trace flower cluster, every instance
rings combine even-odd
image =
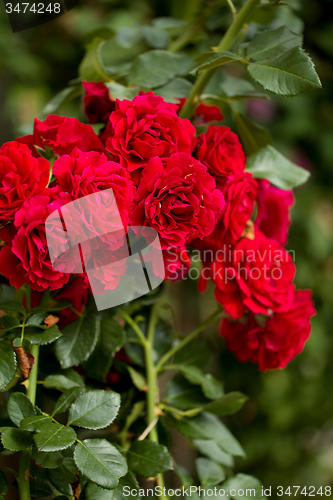
[[[50,115],[43,121],[35,120],[33,134],[4,144],[0,149],[0,237],[4,244],[0,251],[0,271],[17,289],[27,282],[35,292],[54,291],[54,298],[70,300],[79,313],[89,299],[89,282],[84,269],[71,276],[66,266],[54,268],[49,254],[45,222],[50,215],[59,210],[65,216],[67,204],[96,193],[103,199],[102,192],[112,188],[116,204],[102,204],[90,213],[80,212],[80,220],[86,227],[100,228],[117,227],[117,213],[126,232],[128,226],[152,227],[159,234],[167,279],[177,280],[190,266],[190,248],[201,251],[203,271],[208,270],[215,287],[216,300],[224,307],[227,317],[221,324],[221,334],[240,360],[258,363],[260,369],[281,368],[301,350],[310,332],[310,317],[315,315],[310,291],[296,291],[293,282],[296,267],[285,248],[290,222],[289,212],[294,200],[292,192],[279,190],[266,180],[256,181],[246,169],[246,157],[237,135],[226,126],[216,124],[224,120],[219,108],[202,103],[197,107],[193,122],[180,118],[179,111],[184,101],[178,105],[169,103],[152,92],[141,93],[131,100],[113,99],[104,83],[83,82],[85,111],[90,123],[103,123],[100,135],[96,134],[91,126],[73,118]],[[105,290],[116,289],[123,266],[114,266],[115,274],[104,270],[99,254],[93,265]],[[61,321],[63,326],[76,318],[72,309],[62,311]],[[111,241],[115,261],[121,245],[115,235]],[[59,229],[54,222],[54,238],[61,244]],[[203,272],[199,287],[203,288],[208,273]],[[207,130],[197,136],[195,125]],[[93,244],[88,257],[94,260]],[[251,222],[256,203],[256,219]]]

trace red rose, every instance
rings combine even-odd
[[[120,163],[131,172],[146,165],[150,158],[157,157],[163,160],[178,152],[191,153],[195,145],[195,129],[189,120],[178,118],[177,113],[177,105],[166,102],[161,96],[155,96],[152,91],[146,94],[137,96],[131,101],[127,100],[116,101],[116,109],[110,116],[110,121],[112,125],[111,135],[106,144],[107,150],[120,159]]]
[[[52,149],[56,155],[70,154],[77,146],[82,151],[93,151],[104,152],[104,147],[101,141],[95,133],[91,126],[81,123],[77,118],[69,118],[56,115],[49,115],[43,122],[35,118],[33,135],[26,136],[16,139],[20,142],[27,144],[31,148],[35,155],[39,156],[34,146],[42,148],[46,146]]]
[[[263,232],[268,237],[274,239],[284,245],[287,243],[288,237],[288,230],[291,222],[290,217],[290,209],[294,204],[294,196],[292,191],[280,189],[270,184],[269,180],[263,179],[258,181],[258,187],[259,185],[257,200],[258,213],[255,222],[255,226]]]
[[[226,202],[220,219],[216,225],[214,231],[208,236],[201,241],[196,240],[192,245],[201,250],[210,249],[214,252],[218,251],[224,244],[234,244],[240,239],[247,222],[251,217],[257,193],[257,182],[253,179],[252,174],[246,172],[238,176],[223,184],[216,185],[222,192]]]
[[[84,306],[87,305],[89,298],[89,291],[85,285],[85,281],[84,277],[79,276],[74,279],[67,284],[54,298],[58,301],[65,300],[71,303],[74,308],[80,313],[82,312]],[[59,326],[62,330],[64,327],[78,318],[77,314],[73,310],[68,307],[63,309],[59,311]]]
[[[115,102],[111,101],[108,89],[104,83],[105,82],[91,82],[83,81],[82,84],[85,90],[84,103],[85,101],[85,113],[90,123],[106,122],[108,120],[111,113],[115,108]]]
[[[0,149],[0,220],[4,221],[9,220],[13,220],[16,212],[20,209],[23,203],[41,190],[46,187],[49,179],[50,164],[45,158],[34,158],[29,148],[25,145],[12,140],[2,145]]]
[[[213,121],[221,121],[225,118],[224,117],[219,107],[215,105],[207,105],[203,103],[199,104],[201,105],[198,105],[195,111],[195,115],[199,118],[196,120],[196,124],[201,124]]]
[[[294,298],[294,287],[292,283],[295,273],[295,266],[288,252],[276,241],[266,238],[260,231],[256,230],[254,240],[244,237],[233,247],[226,248],[217,255],[212,268],[212,278],[217,287],[215,291],[216,300],[223,305],[226,311],[233,319],[240,319],[248,309],[257,314],[268,314],[272,311],[279,312],[287,310]]]
[[[182,153],[173,154],[164,166],[160,158],[153,158],[143,170],[141,180],[138,187],[136,201],[137,205],[132,212],[131,225],[136,226],[149,226],[155,229],[160,235],[162,249],[167,249],[171,247],[181,247],[190,239],[197,237],[201,239],[213,231],[217,219],[224,205],[224,199],[222,194],[216,187],[214,178],[207,173],[206,167],[189,155]]]
[[[224,117],[219,107],[215,105],[207,105],[202,102],[196,107],[195,112],[196,119],[194,124],[198,125],[213,121],[223,121]],[[178,100],[180,103],[178,109],[178,115],[186,102],[186,98],[179,98]]]
[[[73,199],[80,198],[96,192],[106,190],[112,188],[114,193],[123,224],[127,225],[134,198],[133,187],[129,174],[120,164],[108,160],[105,155],[95,152],[90,152],[84,153],[77,149],[75,149],[71,156],[65,155],[56,160],[53,166],[53,173],[57,180],[61,190],[70,194]]]
[[[24,203],[15,216],[15,226],[8,226],[0,230],[0,237],[8,244],[0,250],[0,272],[9,280],[11,285],[20,288],[24,283],[28,283],[33,290],[42,291],[59,289],[68,281],[71,276],[54,270],[49,257],[45,231],[45,220],[50,214],[71,200],[69,194],[59,194],[57,188],[46,188],[40,193]]]
[[[225,126],[209,126],[207,133],[199,135],[198,144],[195,155],[197,159],[206,165],[210,173],[215,177],[218,182],[224,182],[243,172],[245,168],[245,154],[239,140],[237,135]]]
[[[220,332],[222,336],[226,338],[227,344],[230,351],[234,352],[239,360],[243,362],[251,361],[259,365],[259,369],[263,371],[270,369],[284,368],[294,357],[302,351],[304,345],[310,334],[311,330],[310,318],[316,314],[311,296],[311,291],[305,290],[300,290],[295,292],[294,299],[287,311],[280,313],[274,313],[271,317],[267,318],[265,326],[256,322],[255,316],[250,313],[246,323],[240,322],[233,322],[227,319],[223,319]]]

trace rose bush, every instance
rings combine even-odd
[[[20,385],[9,398],[7,412],[12,424],[0,428],[3,448],[21,452],[18,483],[21,500],[30,500],[30,476],[33,492],[45,496],[93,499],[111,496],[123,498],[123,487],[139,488],[135,475],[155,479],[165,500],[174,495],[165,491],[163,472],[174,467],[166,442],[165,430],[174,425],[203,456],[196,460],[197,481],[179,466],[175,468],[182,485],[221,486],[230,493],[234,484],[254,484],[257,491],[262,491],[256,478],[239,474],[226,479],[233,465],[233,456],[244,456],[244,451],[218,418],[236,412],[247,399],[239,392],[224,394],[221,381],[204,369],[209,360],[209,347],[196,336],[209,325],[220,321],[220,334],[240,361],[257,363],[259,370],[280,369],[301,352],[309,336],[315,311],[310,290],[295,290],[296,265],[286,248],[294,195],[292,189],[306,181],[309,174],[286,159],[272,146],[269,133],[243,115],[233,102],[254,97],[247,80],[231,90],[227,79],[211,79],[219,65],[242,59],[252,77],[268,91],[291,96],[321,85],[313,66],[300,44],[300,37],[284,28],[261,32],[239,47],[237,36],[260,1],[248,0],[233,21],[232,28],[213,51],[199,55],[195,69],[172,50],[151,50],[116,68],[102,64],[103,39],[92,40],[80,69],[80,79],[72,84],[81,96],[86,120],[52,114],[42,121],[35,117],[32,133],[0,147],[0,262],[1,284],[0,390],[5,390],[25,378],[26,395]],[[175,282],[189,278],[200,269],[199,291],[204,291],[209,280],[215,285],[215,313],[183,338],[165,318],[170,305],[161,299],[163,278]],[[174,372],[162,399],[157,379],[166,369]],[[261,66],[265,63],[280,75],[264,78]],[[290,61],[289,49],[299,63],[287,71],[281,61]],[[138,265],[146,296],[132,275]],[[222,121],[234,116],[238,134]],[[39,373],[39,346],[52,344],[40,359],[42,368]],[[150,25],[138,30],[151,43]],[[306,65],[306,79],[293,71],[302,72]],[[37,381],[40,386],[39,399],[36,407]],[[228,52],[236,42],[237,52]],[[210,79],[209,93],[203,93]],[[30,452],[35,466],[30,466]]]

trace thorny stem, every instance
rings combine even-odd
[[[248,0],[241,9],[235,16],[233,21],[229,28],[226,32],[217,48],[217,52],[228,51],[232,46],[235,40],[242,28],[248,16],[260,2],[260,0]],[[197,79],[180,113],[180,118],[191,118],[197,104],[204,89],[215,72],[216,68],[213,68],[209,70],[203,71]]]
[[[30,471],[29,473],[30,465],[30,454],[31,452],[30,447],[21,452],[19,466],[18,484],[19,488],[20,500],[31,500],[29,480]],[[39,353],[39,345],[33,345],[31,349],[31,353],[34,358],[34,364],[28,379],[27,395],[33,406],[35,406],[37,385]],[[28,286],[26,290],[26,308],[29,313],[31,306],[31,288]],[[24,326],[22,328],[22,340],[24,333]],[[25,317],[23,325],[25,325],[26,317]]]
[[[132,327],[132,328],[137,335],[139,339],[141,344],[144,346],[147,342],[147,340],[142,331],[137,324],[132,318],[126,311],[123,311],[118,314]]]
[[[30,453],[30,447],[21,452],[19,466],[19,473],[18,482],[19,488],[20,500],[31,500],[29,483]],[[36,399],[37,377],[38,373],[39,345],[32,345],[31,353],[34,357],[34,364],[31,372],[28,379],[28,384],[27,395],[33,405],[35,405]]]
[[[144,346],[146,370],[147,382],[147,424],[148,426],[156,420],[155,410],[157,406],[158,391],[156,371],[153,358],[153,351],[155,331],[157,320],[157,315],[156,306],[153,306],[151,310],[147,332],[147,340]],[[149,432],[149,439],[154,442],[158,442],[157,426],[155,424]],[[164,481],[163,474],[159,474],[156,479],[158,486],[164,487]],[[162,494],[161,498],[166,499],[167,497]]]

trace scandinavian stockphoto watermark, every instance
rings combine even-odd
[[[256,497],[261,499],[273,496],[281,497],[285,496],[292,497],[296,497],[299,493],[306,496],[315,497],[316,495],[325,496],[331,496],[332,490],[331,486],[323,486],[319,487],[311,486],[294,486],[285,487],[281,486],[277,486],[275,492],[273,486],[265,487],[263,486],[255,488],[237,488],[229,487],[222,488],[218,486],[210,488],[203,488],[199,486],[184,486],[180,488],[173,489],[157,486],[153,488],[143,489],[134,489],[129,486],[124,486],[122,492],[124,497],[138,498],[145,497],[154,497],[168,496],[171,498],[176,497],[180,497],[184,498],[193,496],[196,498],[200,497],[204,499],[211,498],[252,498]]]
[[[98,310],[103,310],[120,305],[140,297],[155,289],[165,278],[164,260],[158,233],[150,227],[128,226],[126,232],[112,188],[104,191],[100,191],[73,201],[52,212],[47,219],[45,225],[48,248],[53,269],[59,272],[71,274],[77,274],[86,273]]]
[[[124,486],[122,492],[124,497],[129,497],[134,498],[149,497],[154,498],[164,496],[168,496],[171,498],[176,497],[180,497],[184,498],[194,496],[195,498],[199,497],[204,499],[208,497],[215,498],[238,498],[242,497],[247,498],[252,498],[256,497],[263,498],[263,495],[270,496],[270,489],[266,489],[262,488],[261,490],[253,488],[237,488],[225,489],[218,486],[210,488],[203,488],[199,486],[183,486],[180,488],[169,489],[165,487],[157,486],[153,488],[142,489],[134,489],[129,486]]]
[[[31,0],[27,1],[7,0],[3,0],[12,30],[14,33],[35,27],[36,26],[51,21],[64,14],[76,6],[79,2],[79,0],[39,0],[35,1]]]

